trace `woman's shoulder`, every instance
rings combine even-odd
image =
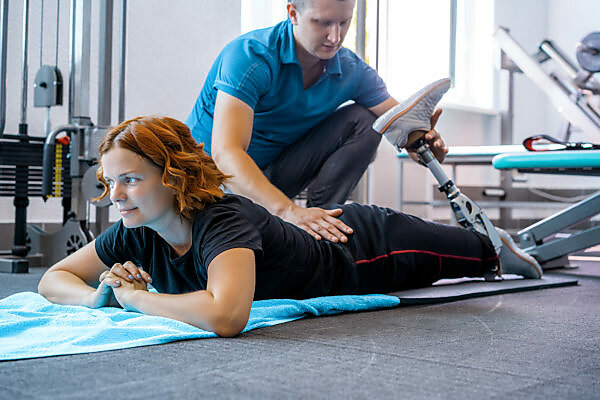
[[[260,251],[261,234],[255,223],[247,217],[247,208],[251,208],[254,203],[240,196],[232,195],[226,195],[216,202],[208,205],[203,209],[198,211],[194,219],[192,238],[196,248],[204,265],[208,265],[214,256],[225,250],[236,247],[252,248]]]
[[[268,211],[248,198],[234,194],[227,194],[213,203],[208,205],[203,209],[198,211],[194,220],[194,229],[196,233],[200,230],[204,231],[217,228],[223,225],[227,225],[226,228],[240,227],[247,225],[254,227],[261,225],[265,221],[274,218]]]
[[[197,228],[204,226],[210,226],[223,221],[242,218],[246,213],[247,208],[251,207],[248,200],[240,196],[230,194],[226,194],[215,202],[207,205],[196,213],[194,220],[194,226]]]
[[[222,197],[217,199],[215,202],[205,205],[205,207],[196,214],[196,219],[200,218],[204,215],[211,214],[218,214],[223,212],[232,211],[238,211],[242,209],[246,206],[244,200],[248,200],[246,198],[233,194],[226,194]]]

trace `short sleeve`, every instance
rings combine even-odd
[[[271,72],[267,58],[268,56],[254,47],[260,45],[248,40],[235,40],[226,46],[221,53],[221,61],[214,85],[215,88],[239,99],[247,104],[254,110],[259,100],[269,89],[269,85],[271,81]]]
[[[246,248],[254,251],[257,259],[262,257],[262,241],[260,233],[256,227],[243,215],[237,210],[224,207],[213,207],[210,211],[210,215],[203,216],[202,222],[195,227],[199,241],[200,262],[206,269],[214,258],[221,253],[227,250],[235,248]]]
[[[95,248],[98,255],[102,262],[109,268],[116,263],[122,263],[128,260],[131,260],[137,263],[141,262],[138,252],[142,246],[140,242],[141,238],[135,238],[140,234],[137,229],[132,230],[125,228],[121,219],[99,235],[95,240]]]
[[[367,108],[373,107],[388,99],[390,96],[383,80],[373,68],[361,60],[359,66],[361,78],[359,81],[360,82],[354,99],[357,103],[362,105]]]

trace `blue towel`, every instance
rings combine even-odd
[[[186,339],[217,337],[214,333],[200,329],[185,323],[166,318],[125,311],[121,308],[105,307],[98,309],[90,309],[86,307],[53,304],[39,294],[30,292],[21,292],[0,300],[0,360],[8,360],[95,352],[164,343]],[[331,296],[300,300],[280,299],[255,301],[252,306],[249,320],[244,332],[262,327],[275,325],[299,319],[309,315],[319,316],[335,314],[348,311],[364,311],[396,306],[401,302],[397,297],[384,295],[350,295],[346,296]]]

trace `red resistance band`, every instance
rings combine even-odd
[[[596,144],[587,142],[568,142],[557,139],[548,135],[537,135],[526,138],[523,142],[523,146],[529,151],[551,151],[574,150],[595,150],[600,149],[600,144]],[[563,146],[558,148],[550,148],[547,144],[557,144]],[[542,141],[544,143],[535,143]],[[541,145],[540,147],[535,147]]]

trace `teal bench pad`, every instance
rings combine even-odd
[[[592,150],[584,150],[580,151],[554,151],[500,154],[494,157],[492,162],[495,169],[545,169],[590,168],[600,168],[600,151]]]

